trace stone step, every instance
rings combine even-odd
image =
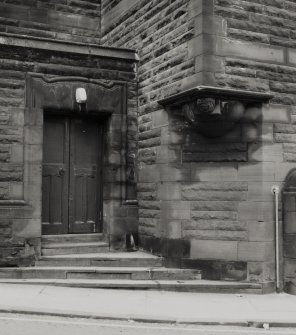
[[[21,267],[19,268],[0,268],[0,278],[21,279],[120,279],[143,280],[196,280],[201,279],[201,271],[188,269],[178,269],[159,267],[160,268],[134,267],[60,267]]]
[[[90,288],[97,289],[114,289],[137,290],[156,290],[165,291],[188,292],[215,293],[224,293],[259,294],[268,293],[265,289],[265,284],[261,284],[246,282],[215,281],[201,280],[142,280],[112,279],[105,280],[83,279],[0,279],[0,283],[37,285],[46,285],[68,287]]]
[[[41,254],[45,256],[61,255],[76,254],[97,253],[109,251],[109,246],[107,243],[103,242],[96,242],[76,243],[72,243],[66,242],[68,243],[43,243],[42,245]]]
[[[38,260],[36,262],[36,266],[49,267],[58,267],[73,266],[88,267],[92,266],[101,267],[161,267],[163,261],[161,257],[154,256],[143,252],[138,251],[136,252],[116,252],[81,254],[62,255],[48,256],[43,256]]]
[[[55,243],[68,243],[66,242],[75,243],[79,243],[96,242],[100,242],[104,240],[104,235],[100,233],[93,233],[89,234],[71,234],[51,235],[43,235],[41,240],[42,244]]]

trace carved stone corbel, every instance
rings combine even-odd
[[[199,86],[187,91],[182,92],[159,101],[159,103],[165,106],[169,106],[181,110],[187,122],[196,129],[196,131],[208,137],[217,137],[222,136],[234,127],[239,122],[246,117],[246,109],[251,105],[262,103],[268,101],[272,96],[267,93],[262,93],[213,87]]]

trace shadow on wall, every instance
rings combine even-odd
[[[144,164],[140,176],[140,188],[138,189],[140,202],[140,245],[145,249],[165,257],[167,266],[203,268],[203,278],[214,279],[248,280],[261,281],[274,279],[274,271],[271,266],[267,276],[263,269],[265,253],[258,249],[271,246],[251,238],[260,230],[269,224],[259,222],[254,208],[258,203],[248,196],[249,191],[256,193],[263,175],[261,147],[264,143],[264,135],[262,109],[262,103],[243,100],[207,98],[209,99],[198,99],[191,103],[169,106],[169,123],[161,128],[160,137],[161,149],[166,155],[158,156],[151,162]],[[270,197],[268,205],[274,206],[269,188],[268,193]],[[250,213],[252,217],[247,218]],[[274,219],[270,218],[269,223]]]

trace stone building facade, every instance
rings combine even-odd
[[[138,236],[138,247],[165,258],[167,266],[202,269],[204,278],[223,280],[239,280],[273,284],[279,278],[281,286],[294,280],[296,271],[294,177],[296,154],[295,66],[296,62],[296,6],[293,1],[279,0],[100,0],[66,0],[60,1],[48,0],[6,1],[0,3],[0,120],[1,124],[0,171],[1,264],[33,264],[40,251],[42,204],[42,168],[44,164],[44,126],[51,115],[76,118],[92,117],[101,127],[102,153],[100,171],[98,229],[104,233],[112,248],[124,248],[126,233]],[[275,248],[275,195],[271,190],[274,185],[279,186],[280,256],[280,277],[276,279]],[[75,89],[85,88],[89,99],[85,109],[80,109],[75,100]]]
[[[97,1],[58,2],[52,1],[30,1],[10,4],[4,0],[1,4],[1,142],[1,215],[1,265],[32,264],[40,253],[40,234],[63,233],[67,232],[67,226],[56,229],[54,224],[68,219],[63,199],[72,193],[72,212],[77,209],[78,201],[85,211],[92,211],[96,225],[80,232],[104,232],[106,238],[114,246],[120,245],[122,237],[129,231],[137,231],[137,209],[134,205],[136,197],[134,178],[129,177],[134,169],[134,157],[136,153],[137,95],[136,70],[137,54],[133,51],[104,47],[100,46],[100,6]],[[67,162],[69,151],[80,161],[90,158],[82,153],[91,145],[96,145],[100,148],[99,163],[88,166],[93,170],[93,174],[83,171],[86,167],[77,162],[76,171],[80,168],[82,176],[77,172],[73,180],[73,187],[65,185],[75,161]],[[91,139],[83,139],[76,120],[85,120],[86,129],[92,137],[91,123],[97,123],[100,134],[98,145]],[[81,111],[75,99],[76,88],[85,88],[87,95],[87,104]],[[69,150],[65,147],[71,139],[77,137],[80,131],[81,142],[71,145]],[[91,208],[87,204],[93,197],[97,207]],[[94,179],[97,184],[96,190],[90,189]],[[67,135],[67,127],[72,127],[70,131],[75,135]],[[42,194],[42,189],[47,188],[47,192]],[[79,182],[79,177],[86,178]],[[86,199],[79,200],[80,195]],[[45,141],[48,148],[43,147]]]

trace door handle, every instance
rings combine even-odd
[[[63,168],[60,168],[59,171],[59,176],[62,176],[60,177],[64,176],[65,172]]]

